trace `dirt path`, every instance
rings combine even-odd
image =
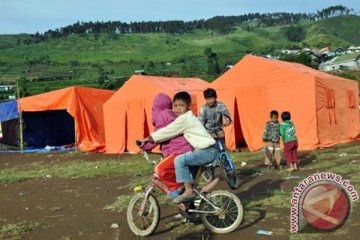
[[[44,240],[51,239],[60,239],[64,240],[77,239],[97,239],[101,240],[116,239],[138,239],[130,232],[126,220],[126,210],[120,213],[104,209],[105,206],[114,202],[118,196],[131,194],[130,190],[120,187],[128,182],[131,176],[100,178],[93,179],[89,178],[69,179],[54,178],[50,176],[37,181],[29,181],[7,184],[0,184],[0,227],[7,224],[25,222],[30,222],[38,225],[34,230],[24,235],[24,239]],[[161,219],[159,227],[153,235],[143,239],[160,240],[166,239],[173,240],[196,240],[200,239],[215,240],[224,239],[228,240],[249,239],[289,239],[287,235],[271,237],[255,235],[258,229],[271,230],[277,228],[289,230],[289,209],[258,206],[247,207],[250,201],[244,201],[245,213],[245,219],[240,228],[234,232],[226,235],[214,235],[204,229],[201,223],[183,223],[173,218],[177,212],[176,208],[169,206],[161,209]],[[282,179],[276,172],[267,172],[266,174],[253,177],[242,177],[242,184],[235,192],[242,200],[253,199],[255,194],[265,192],[276,189],[290,191],[296,185],[295,181]],[[44,161],[57,162],[65,157],[69,160],[81,158],[86,161],[120,158],[120,156],[95,154],[72,155],[59,153],[25,154],[0,154],[0,170],[5,168],[18,167],[27,163]],[[228,189],[223,180],[216,188],[221,189]],[[351,217],[360,220],[359,212],[355,212]],[[119,228],[111,228],[112,223],[117,223]],[[301,176],[307,176],[309,172],[305,171],[301,172]],[[279,216],[269,221],[269,216],[275,215]],[[343,239],[336,237],[331,239]],[[355,231],[356,227],[350,229]]]

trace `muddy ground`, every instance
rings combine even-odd
[[[129,229],[126,220],[126,211],[118,212],[105,210],[104,206],[113,203],[118,196],[131,194],[129,190],[120,187],[134,176],[124,176],[118,177],[84,178],[55,178],[51,176],[46,176],[38,181],[31,180],[6,184],[0,184],[0,227],[12,223],[28,222],[36,224],[33,230],[22,235],[19,239],[32,239],[36,240],[49,239],[97,239],[101,240],[116,239],[132,240],[137,239]],[[160,225],[152,236],[144,238],[151,240],[173,239],[181,240],[202,239],[213,240],[224,239],[228,240],[249,239],[290,239],[289,234],[284,234],[272,236],[262,236],[255,234],[258,229],[270,230],[275,229],[284,229],[289,232],[289,215],[290,209],[285,208],[259,207],[254,206],[248,209],[245,203],[245,217],[241,227],[232,233],[224,235],[214,235],[203,228],[201,222],[184,223],[173,218],[178,211],[171,205],[162,208]],[[242,185],[234,192],[242,199],[251,199],[256,193],[265,192],[271,189],[281,189],[290,192],[297,183],[294,179],[286,180],[273,171],[268,171],[262,175],[256,176],[240,176]],[[66,153],[0,153],[0,170],[21,166],[28,163],[46,160],[50,162],[63,157],[71,161],[72,156]],[[125,160],[119,155],[83,154],[82,159],[86,161],[92,161],[114,159]],[[359,225],[349,228],[346,235],[332,237],[333,239],[358,238]],[[359,209],[355,209],[352,214],[352,221],[360,221]],[[305,177],[312,173],[305,168],[298,175]],[[221,189],[229,189],[222,180],[216,188]],[[268,218],[274,212],[280,216],[276,218]],[[331,233],[323,233],[324,238],[335,234]],[[114,223],[118,224],[118,228],[111,228]],[[256,163],[261,166],[261,159]],[[79,154],[73,158],[79,159]],[[299,157],[306,158],[305,154]],[[306,238],[297,238],[293,239],[308,239]],[[250,213],[252,218],[247,217]]]

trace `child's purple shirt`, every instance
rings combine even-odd
[[[152,112],[152,123],[156,130],[157,130],[166,126],[175,120],[177,116],[172,110],[172,101],[165,93],[160,93],[155,96],[153,103]],[[161,151],[163,156],[165,157],[171,154],[182,154],[193,150],[192,146],[188,142],[183,135],[181,135],[161,143]],[[145,151],[154,148],[157,144],[150,143],[146,143],[143,148]]]

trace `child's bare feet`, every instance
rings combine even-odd
[[[216,186],[216,185],[219,181],[219,178],[215,178],[214,180],[209,183],[201,189],[201,193],[205,192],[209,192],[212,188]]]
[[[299,170],[298,169],[297,163],[294,163],[293,166],[295,171]]]
[[[294,171],[295,170],[294,165],[295,164],[290,164],[286,170],[290,172]]]

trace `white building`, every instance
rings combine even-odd
[[[319,70],[322,71],[326,72],[330,71],[345,70],[347,69],[352,70],[360,70],[360,53],[350,53],[352,54],[348,54],[340,56],[335,57],[328,61],[324,62],[319,65]]]
[[[0,85],[0,92],[8,91],[12,90],[15,86],[16,85]]]

